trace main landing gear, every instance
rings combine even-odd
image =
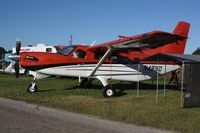
[[[116,90],[108,85],[104,87],[102,91],[102,95],[105,97],[112,97],[116,95]]]
[[[90,81],[86,78],[84,79],[82,79],[80,83],[80,87],[83,88],[91,88],[92,86],[92,82]]]
[[[102,95],[105,97],[112,97],[116,95],[116,90],[109,85],[108,84],[107,80],[102,78],[103,79],[99,80],[106,84],[103,85],[105,85],[102,89]],[[85,88],[91,88],[92,86],[92,82],[86,78],[84,79],[82,79],[80,83],[80,87]]]
[[[96,78],[99,79],[104,87],[102,89],[102,95],[105,97],[112,97],[116,95],[116,89],[114,89],[110,84],[109,86],[108,80],[110,80],[106,77],[100,76]]]

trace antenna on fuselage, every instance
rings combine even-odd
[[[70,35],[69,42],[69,46],[72,46],[73,39],[72,35]]]
[[[90,46],[90,47],[94,45],[96,42],[96,40],[94,40]]]

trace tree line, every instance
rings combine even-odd
[[[196,55],[200,55],[200,48],[198,48],[191,54]]]

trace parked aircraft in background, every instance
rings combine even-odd
[[[55,46],[51,46],[44,44],[39,43],[35,46],[30,45],[26,47],[21,47],[20,49],[20,53],[23,52],[49,52],[56,53],[57,51],[57,47]],[[16,49],[15,46],[12,50],[12,53],[15,54],[16,53]]]
[[[27,52],[19,53],[21,45],[20,41],[16,41],[16,55],[9,56],[12,59],[17,61],[16,65],[17,71],[19,64],[24,68],[34,72],[33,75],[34,77],[32,82],[28,88],[28,92],[36,92],[38,89],[36,84],[36,80],[48,77],[52,75],[56,75],[78,77],[82,77],[81,85],[87,86],[88,82],[94,79],[100,80],[104,87],[103,90],[103,96],[108,97],[114,96],[116,92],[115,89],[109,86],[108,80],[112,79],[116,80],[133,81],[141,81],[149,79],[156,77],[158,73],[163,74],[173,71],[179,68],[179,66],[172,62],[162,62],[152,61],[154,62],[145,61],[145,58],[152,56],[159,53],[166,53],[183,54],[185,47],[190,25],[189,23],[183,22],[179,22],[172,33],[169,33],[161,31],[154,31],[143,34],[138,35],[129,37],[123,36],[119,36],[118,40],[113,41],[93,46],[76,45],[70,46],[60,50],[56,53],[32,52]]]

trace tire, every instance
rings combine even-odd
[[[92,83],[90,82],[88,82],[84,84],[84,88],[91,88],[92,87]]]
[[[80,84],[80,87],[83,88],[91,88],[92,87],[92,83],[89,81],[87,80],[89,79],[83,79]]]
[[[31,93],[37,92],[38,90],[38,88],[35,84],[34,88],[32,88],[32,84],[31,84],[27,87],[27,91]]]
[[[24,74],[25,76],[29,76],[29,70],[25,70]]]
[[[116,95],[116,90],[107,86],[103,88],[103,92],[102,93],[104,97],[112,97]]]

